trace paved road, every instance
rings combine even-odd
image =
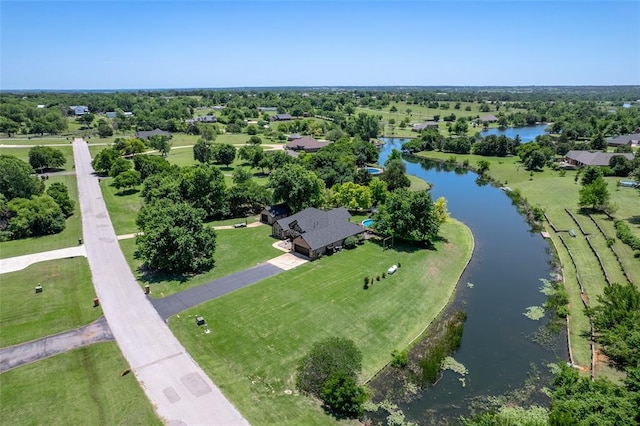
[[[170,317],[184,310],[229,293],[284,271],[285,270],[268,263],[264,263],[249,269],[244,270],[221,278],[208,283],[197,286],[163,298],[157,299],[151,298],[149,299],[160,315],[165,321]]]
[[[178,425],[247,425],[248,423],[193,360],[175,337],[150,303],[137,283],[121,251],[100,190],[97,178],[93,174],[88,146],[82,139],[74,139],[73,146],[86,251],[95,289],[112,332],[131,368],[161,419],[167,424]]]
[[[85,247],[83,244],[78,246],[25,255],[1,259],[0,260],[0,274],[21,270],[35,263],[39,262],[82,256],[86,257]]]
[[[88,325],[83,327],[49,336],[29,342],[0,349],[0,373],[30,363],[74,349],[102,341],[113,341],[113,336],[104,317],[100,317],[99,319]]]

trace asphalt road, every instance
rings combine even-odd
[[[95,289],[112,333],[140,384],[164,424],[179,425],[247,425],[248,423],[188,354],[153,307],[136,281],[120,248],[101,193],[98,181],[90,164],[91,159],[87,143],[81,139],[74,139],[73,147],[82,216],[84,243]]]

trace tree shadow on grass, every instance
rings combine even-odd
[[[422,250],[426,250],[437,251],[436,244],[441,243],[445,243],[449,241],[446,238],[438,236],[432,244],[428,244],[424,242],[417,242],[402,240],[395,238],[392,247],[386,249],[404,253],[413,253]],[[369,241],[377,245],[382,249],[384,249],[385,245],[382,239],[370,239]],[[387,242],[387,247],[389,247],[390,242]]]
[[[154,271],[147,269],[143,267],[140,267],[137,269],[139,281],[144,284],[148,284],[150,285],[162,283],[170,281],[177,282],[180,284],[183,284],[189,281],[198,274],[185,274],[168,272],[160,271]]]
[[[134,194],[140,192],[140,190],[136,188],[131,188],[125,190],[119,191],[114,194],[117,196],[126,196]]]
[[[640,215],[635,215],[637,216],[631,216],[628,218],[627,219],[629,222],[630,223],[634,225],[640,226]]]

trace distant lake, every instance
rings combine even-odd
[[[539,125],[520,127],[510,127],[502,129],[496,128],[492,128],[481,132],[481,136],[485,137],[489,135],[504,135],[512,139],[519,135],[522,142],[523,143],[529,142],[535,140],[535,136],[546,134],[545,130],[548,125],[546,124],[537,124]]]

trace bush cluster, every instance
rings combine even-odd
[[[622,220],[618,219],[614,222],[616,230],[616,235],[621,241],[629,246],[634,250],[640,250],[640,238],[636,237],[631,231],[627,223]]]

